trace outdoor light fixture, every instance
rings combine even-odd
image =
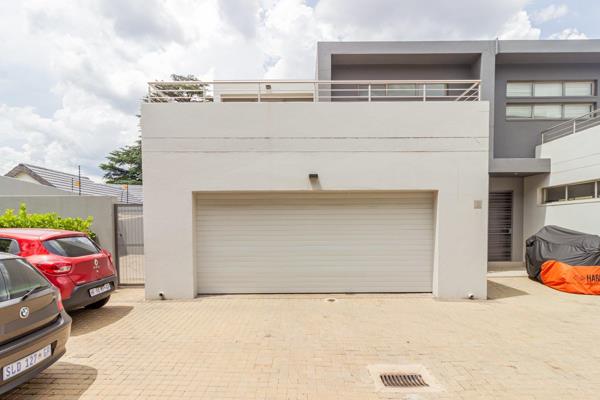
[[[314,181],[319,179],[319,175],[316,173],[309,173],[308,178],[309,176],[309,180]]]
[[[266,90],[271,90],[272,89],[271,84],[266,84],[265,86]]]

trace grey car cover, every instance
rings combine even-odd
[[[539,280],[540,273],[542,264],[549,260],[555,260],[575,266],[600,266],[600,236],[587,234],[556,226],[551,225],[543,228],[535,234],[526,240],[526,266],[528,274],[531,278]]]

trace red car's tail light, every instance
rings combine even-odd
[[[42,272],[50,274],[59,275],[66,274],[70,272],[72,268],[72,264],[63,262],[55,262],[51,263],[36,263],[35,266],[39,268]]]

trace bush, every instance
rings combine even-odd
[[[57,229],[84,232],[95,242],[97,238],[95,234],[90,228],[94,218],[90,215],[87,219],[77,218],[62,218],[56,213],[34,214],[27,214],[26,204],[21,204],[17,215],[14,209],[7,209],[3,215],[0,215],[0,228],[38,228]]]

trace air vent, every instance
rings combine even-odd
[[[429,386],[421,374],[398,374],[394,373],[392,374],[381,374],[380,378],[382,382],[385,387],[400,387],[404,388],[425,387]]]

